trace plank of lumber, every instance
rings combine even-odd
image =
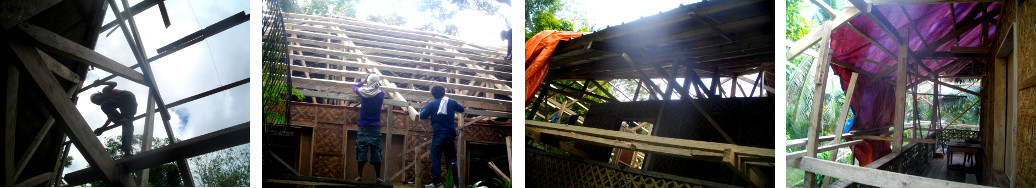
[[[834,144],[830,144],[819,147],[816,151],[820,153],[828,151],[836,150],[839,148],[851,146],[855,145],[863,141],[861,140],[853,140],[855,141],[841,142],[843,143]],[[803,158],[806,154],[806,150],[801,150],[803,151],[799,151],[786,154],[786,160],[791,160],[795,158]]]
[[[95,174],[100,176],[107,180],[116,180],[113,183],[129,186],[134,186],[136,185],[132,178],[117,178],[120,177],[126,177],[115,169],[114,160],[106,151],[99,140],[94,135],[82,115],[76,110],[75,105],[64,91],[61,90],[60,85],[56,79],[50,71],[40,65],[41,59],[35,49],[25,44],[9,41],[9,45],[22,62],[20,63],[25,69],[37,84],[44,94],[45,107],[61,121],[68,133],[70,138],[86,159],[92,170],[101,171]]]
[[[355,61],[340,60],[308,56],[304,56],[292,54],[293,55],[289,55],[289,59],[325,63],[334,65],[354,67],[365,68],[373,68],[390,71],[409,73],[413,74],[431,76],[448,77],[487,82],[498,84],[511,84],[511,81],[493,79],[489,79],[482,77],[461,74],[457,74],[446,72],[430,71],[426,69],[421,69],[405,67],[401,67],[386,65],[370,64],[366,64]]]
[[[607,130],[578,126],[550,123],[535,121],[526,121],[526,127],[537,128],[565,131],[605,138],[626,140],[645,143],[655,144],[668,147],[684,148],[689,149],[707,151],[715,153],[721,153],[727,149],[732,149],[742,155],[747,155],[761,157],[775,157],[775,150],[766,148],[760,148],[736,145],[732,144],[720,143],[680,139],[628,133],[624,132]]]
[[[35,176],[27,179],[14,185],[14,187],[19,187],[38,186],[45,182],[52,176],[53,176],[54,172],[48,172]]]
[[[775,89],[764,84],[759,84],[755,86],[757,86],[764,89],[765,90],[769,92],[775,92]],[[742,77],[738,77],[738,79],[739,79],[746,82],[753,83],[756,81],[752,80],[751,80],[747,78]]]
[[[55,59],[37,48],[37,51],[40,55],[46,67],[52,71],[56,75],[66,80],[68,80],[74,83],[80,83],[81,81],[80,76],[75,73],[67,67],[66,67]]]
[[[855,182],[872,186],[883,187],[932,187],[949,188],[980,187],[980,185],[962,183],[916,176],[887,171],[876,169],[865,168],[832,162],[820,159],[812,158],[802,158],[800,169]]]
[[[350,38],[306,31],[287,30],[287,34],[304,35],[310,37],[318,37],[330,39],[340,40],[371,45],[387,46],[392,48],[383,48],[363,46],[350,46],[337,43],[330,43],[322,41],[299,38],[293,37],[288,39],[289,42],[339,48],[348,49],[356,49],[366,52],[386,54],[435,60],[452,62],[456,62],[509,69],[511,68],[509,64],[505,64],[482,61],[459,59],[459,58],[475,55],[469,54],[465,54],[458,52],[447,52],[447,54],[442,54],[441,50],[437,50],[424,48],[418,48],[422,50],[406,49],[421,52],[423,53],[410,52],[392,49],[402,45],[396,45],[367,40],[359,38]],[[450,55],[455,57],[441,56],[443,55]],[[441,54],[441,55],[431,55],[433,54]]]
[[[645,143],[640,143],[617,140],[579,134],[571,132],[531,127],[527,127],[526,130],[539,133],[540,134],[547,134],[570,139],[576,140],[582,143],[597,145],[616,148],[626,149],[651,153],[667,155],[696,160],[700,160],[714,162],[721,162],[723,157],[722,153],[711,152],[707,151],[662,146]]]
[[[313,97],[317,97],[335,99],[358,102],[359,98],[355,94],[351,93],[346,94],[340,93],[335,93],[322,91],[304,90],[299,90],[299,92],[306,96]],[[511,114],[509,112],[487,111],[489,110],[471,109],[465,109],[464,114],[476,115],[480,116],[501,117],[511,117]],[[390,100],[387,100],[382,104],[400,107],[410,106],[416,108],[423,108],[420,103],[412,102],[406,102]],[[463,104],[466,106],[468,104]]]
[[[851,104],[855,89],[857,84],[856,84],[858,77],[858,73],[851,73],[851,76],[849,84],[842,107],[838,116],[838,120],[833,131],[837,131],[833,140],[833,141],[827,145],[835,145],[840,143],[842,139],[842,134],[838,134],[843,131],[847,119]],[[838,150],[833,150],[829,156],[829,161],[835,161],[838,157]],[[826,185],[830,183],[831,179],[830,177],[825,177],[821,185]]]
[[[351,93],[351,86],[355,86],[354,82],[328,80],[293,77],[292,81],[295,86],[299,88],[305,88],[323,91],[330,91],[344,93]],[[498,99],[478,97],[448,93],[445,96],[462,101],[470,101],[472,102],[481,103],[481,105],[468,105],[472,103],[465,104],[466,107],[482,106],[479,108],[496,109],[510,109],[511,101]],[[385,87],[380,88],[386,92],[398,92],[402,94],[407,98],[416,99],[420,98],[431,99],[432,95],[427,91],[403,88]]]
[[[854,137],[857,139],[871,140],[875,140],[892,141],[894,138],[882,136],[870,135],[861,135]],[[912,142],[929,143],[936,143],[938,142],[934,139],[928,139],[908,138],[903,138],[904,143],[905,142],[909,142],[914,143]]]
[[[0,2],[0,7],[5,7],[0,10],[0,15],[5,15],[0,17],[0,22],[5,30],[9,30],[17,24],[22,23],[40,13],[61,2],[61,0],[12,0],[8,1],[4,1]]]
[[[390,82],[397,83],[428,85],[441,85],[445,87],[461,90],[466,90],[482,92],[510,93],[510,90],[506,90],[461,84],[425,80],[400,77],[389,75],[381,75],[382,80],[386,80]],[[296,65],[292,65],[292,71],[296,71],[329,75],[333,75],[337,76],[359,78],[365,77],[367,73],[354,71],[307,67]]]
[[[34,46],[36,46],[51,54],[87,64],[127,79],[128,80],[144,85],[148,85],[144,77],[144,75],[131,69],[88,48],[45,29],[31,24],[18,24],[18,30],[27,37],[21,37]]]
[[[209,153],[228,148],[244,144],[249,142],[249,122],[236,125],[203,135],[140,153],[114,161],[117,166],[121,166],[123,171],[127,172],[140,170],[187,158]],[[93,167],[69,173],[64,177],[70,185],[79,185],[100,179]]]
[[[788,149],[805,146],[806,142],[806,138],[803,138],[799,139],[789,140],[785,142],[786,148],[787,149]],[[822,136],[818,138],[818,142],[824,142],[832,140],[836,136],[832,135],[827,135],[829,136]],[[846,133],[841,135],[844,138],[850,138],[854,137],[853,133]]]

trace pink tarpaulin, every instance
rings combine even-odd
[[[945,3],[941,4],[911,5],[901,6],[878,6],[877,10],[881,12],[897,30],[912,29],[916,27],[918,32],[910,31],[910,36],[906,38],[910,50],[917,56],[924,56],[938,52],[949,52],[952,47],[988,47],[997,28],[996,24],[974,24],[978,23],[996,23],[1002,6],[998,2],[985,5],[981,3]],[[851,105],[855,115],[853,130],[864,130],[893,124],[894,114],[894,85],[880,81],[870,82],[871,77],[860,74]],[[847,24],[832,31],[831,36],[831,45],[833,58],[876,75],[886,71],[885,67],[866,62],[862,59],[868,59],[895,68],[896,59],[851,30]],[[898,44],[881,29],[876,23],[863,14],[850,20],[849,23],[890,51],[893,55],[898,56]],[[856,146],[856,156],[862,167],[891,152],[888,141],[868,140]],[[843,67],[832,65],[833,74],[840,76],[840,80],[843,91],[846,90],[852,71]],[[955,61],[954,59],[922,59],[923,66],[935,71]],[[956,74],[964,66],[960,66],[954,70],[947,70],[944,75]],[[895,80],[896,74],[886,74],[887,79]],[[938,46],[924,44],[948,41]],[[910,78],[907,83],[917,82],[919,78]],[[923,76],[929,76],[925,71],[916,71]],[[912,60],[909,69],[915,69]],[[972,21],[989,19],[995,21]]]

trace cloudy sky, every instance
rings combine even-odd
[[[462,40],[473,44],[485,46],[506,46],[507,42],[500,39],[499,35],[501,31],[507,28],[505,18],[499,15],[486,15],[476,11],[460,11],[452,19],[444,21],[446,24],[453,23],[458,27],[458,32],[457,36],[450,36],[456,39]],[[418,28],[423,26],[430,21],[438,21],[418,10],[418,3],[410,0],[366,0],[360,2],[357,6],[357,18],[365,20],[370,15],[390,15],[394,13],[398,14],[406,19],[407,23],[404,27],[413,28]],[[513,7],[493,1],[491,2],[499,6],[499,12],[508,13],[513,11]],[[443,7],[455,7],[448,1],[443,1]],[[511,20],[512,26],[520,26],[522,23]],[[507,19],[512,19],[516,16],[508,16]]]
[[[245,22],[182,50],[151,63],[155,74],[155,79],[165,102],[169,103],[249,77],[248,26],[250,22]],[[157,6],[150,8],[134,17],[146,52],[149,57],[157,55],[156,49],[197,31],[242,11],[250,15],[249,2],[245,0],[227,0],[215,1],[193,0],[167,0],[166,4],[171,24],[167,29],[164,25]],[[172,131],[177,138],[184,140],[242,123],[248,122],[249,106],[249,83],[228,90],[175,107],[170,109]],[[105,36],[112,30],[102,31],[94,50],[126,66],[136,65],[136,61],[121,30],[117,28],[110,36]],[[89,95],[99,92],[102,88],[95,88],[82,92],[77,107],[94,130],[99,127],[107,120],[99,107],[88,101]],[[131,91],[136,95],[138,105],[137,114],[146,113],[147,87],[121,78],[115,78],[119,89]],[[71,166],[65,169],[66,174],[89,166],[76,148],[69,153],[74,159]],[[98,68],[88,72],[84,80],[84,86],[112,74]],[[154,138],[165,138],[167,134],[159,117],[156,113]],[[117,128],[102,134],[100,139],[113,138],[121,134],[121,129]],[[134,122],[134,134],[143,134],[144,118]],[[106,24],[115,18],[110,8],[105,17]],[[139,2],[139,0],[130,0],[130,6]],[[119,4],[119,10],[126,10]]]

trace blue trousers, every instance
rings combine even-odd
[[[432,183],[443,183],[441,164],[440,162],[443,156],[444,157],[449,166],[454,182],[459,182],[459,178],[457,174],[456,143],[456,135],[448,134],[433,134],[433,139],[431,145],[431,151],[430,155],[432,171]]]

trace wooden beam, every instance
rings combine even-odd
[[[115,164],[122,167],[121,171],[134,171],[152,167],[175,161],[213,152],[244,144],[249,142],[249,123],[245,122],[237,125],[222,129],[217,131],[165,146],[131,156],[125,157],[115,161]],[[97,180],[98,177],[95,168],[88,168],[67,174],[65,179],[68,181],[69,185],[78,185]]]
[[[673,77],[669,77],[669,76],[660,66],[655,68],[662,74],[663,78],[668,78],[667,82],[672,83],[669,85],[676,88],[682,96],[681,99],[685,99],[690,102],[705,119],[712,125],[715,130],[721,134],[728,143],[736,144],[733,140],[712,118],[705,110],[697,101],[693,100],[691,96],[687,93],[689,89],[679,86]],[[621,55],[625,62],[632,67],[637,67],[636,63],[625,53]],[[634,70],[641,75],[642,79],[647,79],[645,80],[650,81],[650,77],[649,77],[638,68]],[[719,88],[718,81],[716,78],[713,78],[714,88],[717,89]],[[663,91],[652,83],[651,85],[656,89],[659,91]]]
[[[894,138],[882,136],[870,135],[859,135],[853,138],[859,139],[872,140],[892,141]],[[904,142],[909,142],[913,143],[916,142],[933,144],[938,142],[934,139],[928,139],[908,138],[903,138]]]
[[[34,186],[38,186],[45,182],[52,176],[53,176],[54,172],[45,172],[47,173],[40,174],[36,176],[32,177],[14,185],[14,187],[23,187]]]
[[[9,41],[9,45],[22,62],[21,64],[37,84],[44,94],[45,107],[61,121],[67,131],[72,139],[72,143],[78,148],[91,167],[87,169],[101,171],[97,174],[102,176],[106,180],[116,184],[127,186],[135,186],[136,184],[131,177],[119,172],[115,168],[114,160],[106,151],[98,139],[96,138],[83,117],[76,109],[74,104],[61,88],[59,83],[50,71],[40,65],[41,59],[35,49],[24,44]]]
[[[351,93],[351,86],[355,85],[355,82],[315,79],[292,77],[293,84],[297,87],[302,88],[312,89],[320,91],[330,91],[342,93]],[[446,96],[463,101],[469,101],[474,103],[463,104],[467,107],[487,108],[488,109],[501,110],[510,109],[509,106],[512,101],[489,98],[486,98],[446,93]],[[425,98],[429,99],[432,97],[430,92],[419,90],[403,88],[385,87],[380,88],[386,92],[400,92],[404,98]]]
[[[775,92],[775,89],[771,87],[767,86],[764,84],[758,84],[757,87],[761,88],[769,92]],[[753,83],[756,82],[756,81],[748,79],[749,78],[739,77],[737,79],[747,82]],[[759,73],[760,75],[763,73]]]
[[[830,36],[825,36],[821,39],[820,46],[820,55],[817,62],[815,78],[813,82],[814,86],[814,91],[812,99],[810,114],[810,118],[808,126],[807,141],[805,153],[808,158],[815,158],[817,153],[816,149],[819,144],[817,138],[822,128],[823,105],[826,88],[829,66],[831,57]],[[815,187],[815,177],[812,172],[806,171],[805,176],[806,187],[809,188]],[[820,29],[829,31],[833,29],[830,25],[824,24]]]
[[[786,148],[784,149],[790,149],[805,146],[807,138],[800,138],[802,139],[787,140],[785,143]],[[818,138],[818,142],[824,142],[833,140],[835,136],[833,135],[830,135],[826,136],[822,136]],[[851,138],[855,136],[853,133],[846,133],[841,135],[842,138]]]
[[[81,81],[80,76],[76,74],[67,67],[66,67],[55,59],[38,49],[36,50],[40,55],[46,67],[47,67],[56,75],[66,80],[68,80],[74,83],[80,83]]]
[[[149,85],[142,74],[131,69],[90,49],[50,31],[34,25],[28,24],[18,24],[18,31],[25,36],[21,38],[30,44],[39,47],[43,50],[55,55],[90,65],[126,79],[144,85]],[[33,50],[34,53],[38,53]]]
[[[29,162],[33,157],[39,146],[43,141],[46,136],[50,131],[55,121],[55,118],[49,118],[43,125],[34,138],[28,148],[19,161],[12,178],[12,180],[19,180],[20,176]]]
[[[830,144],[819,147],[816,151],[820,153],[828,151],[833,151],[831,150],[837,151],[837,149],[845,147],[853,146],[863,141],[861,140],[852,140],[854,141],[843,142],[835,144]],[[807,158],[806,155],[806,150],[801,150],[803,151],[799,151],[786,154],[786,160],[789,161],[793,160],[797,158]],[[810,158],[816,158],[814,157],[807,157]]]
[[[580,142],[596,145],[617,148],[667,155],[696,160],[700,160],[714,162],[720,162],[722,159],[722,154],[713,152],[663,146],[644,143],[637,143],[625,141],[608,139],[599,137],[591,136],[570,132],[530,127],[525,129],[542,134],[546,134],[577,140]]]
[[[145,121],[143,132],[143,140],[141,144],[140,152],[146,152],[152,148],[151,142],[153,141],[155,107],[156,103],[155,99],[153,95],[149,93],[147,101],[147,105],[145,115],[146,116]],[[150,171],[150,169],[144,169],[138,172],[140,179],[140,185],[149,185],[148,182]]]
[[[305,90],[299,90],[299,92],[306,96],[311,97],[317,97],[350,101],[358,102],[359,100],[358,96],[354,94],[350,93],[348,94],[319,91]],[[465,109],[464,114],[476,115],[480,116],[501,117],[511,117],[510,113],[504,112],[492,111],[476,109],[470,109]],[[386,105],[398,107],[404,107],[408,106],[418,108],[423,108],[420,103],[412,102],[406,102],[390,100],[387,100],[382,104]]]
[[[850,111],[850,106],[855,92],[856,84],[858,77],[858,73],[852,73],[850,79],[849,85],[845,95],[845,99],[839,114],[837,124],[835,125],[835,129],[833,129],[835,138],[827,145],[835,145],[841,143],[842,137],[842,132],[846,123],[848,115]],[[833,150],[829,156],[830,161],[835,161],[838,157],[838,150]],[[825,177],[821,185],[826,185],[830,183],[831,179],[830,177]]]
[[[577,133],[597,137],[612,139],[617,139],[663,146],[705,151],[715,153],[721,153],[728,149],[732,149],[742,155],[767,158],[768,157],[774,157],[775,153],[773,149],[742,146],[732,144],[708,142],[692,140],[679,139],[637,134],[578,126],[550,123],[535,121],[526,121],[526,126],[532,128],[536,128],[554,130]]]
[[[818,0],[810,0],[810,2],[811,2],[819,7],[819,9],[831,16],[831,18],[836,18],[839,16],[840,16],[835,10],[826,3],[822,2]]]
[[[310,37],[319,37],[325,39],[330,39],[341,40],[344,42],[349,42],[369,45],[388,46],[417,52],[411,52],[385,48],[350,45],[346,45],[338,43],[330,43],[322,41],[295,37],[287,38],[288,42],[300,44],[305,44],[335,48],[349,49],[353,49],[367,52],[427,59],[433,61],[444,61],[468,64],[505,69],[511,69],[510,65],[483,60],[493,60],[485,58],[477,58],[476,55],[448,51],[423,48],[410,48],[404,45],[393,45],[389,43],[364,39],[339,36],[308,31],[286,30],[288,34],[302,35]],[[302,28],[314,29],[315,31],[330,32],[336,32],[337,30],[318,28],[312,28],[303,26]],[[465,58],[482,59],[480,60],[469,60]],[[442,55],[449,55],[454,57],[446,57]]]
[[[0,7],[5,7],[0,10],[0,15],[5,15],[0,17],[0,24],[2,24],[4,30],[9,30],[17,24],[22,23],[42,12],[59,3],[62,0],[13,0],[9,1],[0,2]]]
[[[946,188],[983,187],[979,185],[962,183],[909,175],[888,171],[847,165],[814,158],[801,158],[800,169],[838,178],[840,179],[878,187],[937,187]]]
[[[907,36],[899,32],[889,21],[882,12],[878,11],[876,7],[871,4],[866,2],[862,0],[850,0],[849,2],[852,4],[858,9],[866,16],[879,26],[887,35],[894,42],[897,44],[903,44],[904,42],[903,38]],[[902,55],[907,53],[898,53]]]

